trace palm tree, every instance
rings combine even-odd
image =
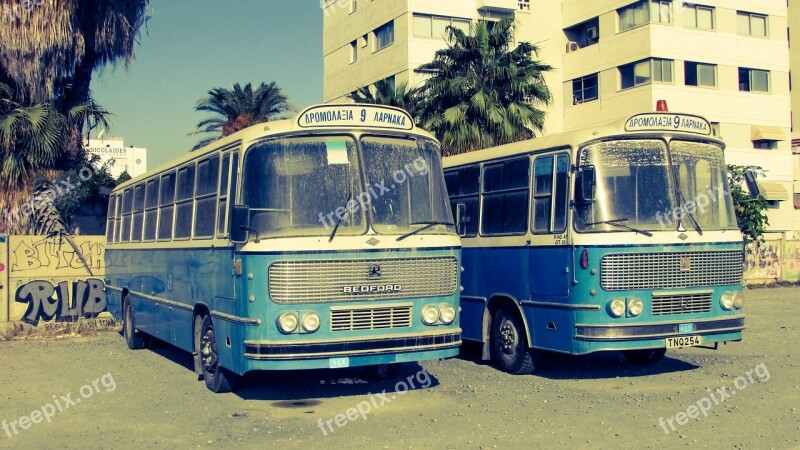
[[[197,124],[198,130],[192,134],[210,133],[210,136],[200,141],[193,149],[199,148],[217,139],[253,125],[281,118],[288,112],[296,110],[289,103],[281,88],[274,81],[267,84],[261,83],[255,91],[249,82],[243,88],[239,83],[235,83],[231,89],[221,88],[215,88],[210,90],[207,97],[200,99],[194,110],[213,113],[213,117],[203,120]]]
[[[540,107],[546,107],[550,103],[551,95],[543,75],[553,68],[534,59],[538,54],[538,46],[523,41],[513,49],[514,23],[507,19],[494,23],[480,21],[472,27],[470,35],[453,27],[448,28],[449,47],[436,52],[434,61],[420,66],[419,71],[433,74],[422,87],[422,127],[435,134],[442,143],[443,154],[448,155],[461,153],[531,138],[542,130],[545,113]]]
[[[370,86],[362,87],[346,96],[357,103],[375,104],[398,107],[407,111],[410,115],[416,119],[419,111],[419,95],[416,89],[408,87],[408,83],[403,82],[396,85],[385,79],[377,82]]]

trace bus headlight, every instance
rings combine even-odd
[[[626,307],[624,300],[619,298],[615,298],[610,301],[608,305],[608,313],[614,317],[620,317],[624,315]]]
[[[439,318],[439,311],[436,306],[428,304],[430,305],[425,305],[422,309],[421,316],[421,320],[427,325],[434,325]]]
[[[734,304],[734,300],[733,295],[729,292],[724,292],[721,297],[720,302],[721,307],[726,310],[730,310],[733,309]]]
[[[439,316],[440,320],[444,325],[448,325],[453,322],[456,316],[456,312],[455,308],[451,305],[446,303],[444,303],[439,306]]]
[[[292,312],[287,312],[280,315],[277,321],[279,329],[284,333],[288,334],[293,332],[297,329],[298,323],[298,319],[296,314]]]
[[[642,313],[644,307],[641,299],[635,298],[631,298],[628,302],[627,308],[630,315],[635,317]]]
[[[736,309],[740,309],[743,307],[745,298],[744,299],[744,294],[741,292],[735,292],[733,296],[733,305]]]
[[[313,312],[308,312],[303,315],[300,321],[301,326],[305,331],[310,333],[318,330],[320,326],[320,319],[319,315]]]

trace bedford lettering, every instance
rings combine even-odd
[[[402,290],[402,285],[372,285],[368,286],[345,286],[342,291],[347,294],[356,294],[379,293],[385,293],[398,292]]]

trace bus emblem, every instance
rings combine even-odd
[[[378,265],[371,265],[369,268],[368,277],[371,278],[381,277],[382,273],[381,272],[381,267]]]
[[[689,257],[681,257],[680,260],[680,270],[683,272],[691,271],[691,258]]]

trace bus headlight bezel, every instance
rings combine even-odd
[[[733,295],[733,307],[736,309],[742,309],[744,305],[745,299],[743,292],[735,292]]]
[[[286,334],[290,334],[295,332],[298,328],[299,322],[296,312],[284,312],[278,317],[276,321],[278,328],[282,333]]]
[[[447,325],[451,324],[455,319],[457,314],[455,308],[451,304],[445,303],[439,304],[439,319],[442,324]]]
[[[725,291],[720,298],[720,305],[724,310],[731,311],[734,307],[734,297],[731,292]]]
[[[435,325],[439,318],[439,309],[435,305],[429,304],[422,307],[420,315],[422,322],[426,325]]]
[[[317,331],[320,327],[321,322],[320,317],[317,313],[313,312],[306,312],[300,320],[300,325],[305,332],[312,333]]]
[[[633,317],[639,316],[644,310],[644,305],[642,300],[638,298],[632,298],[628,300],[627,310],[629,315]]]
[[[613,298],[608,304],[608,313],[613,317],[617,318],[621,317],[625,315],[626,309],[626,305],[624,300],[620,298]]]

